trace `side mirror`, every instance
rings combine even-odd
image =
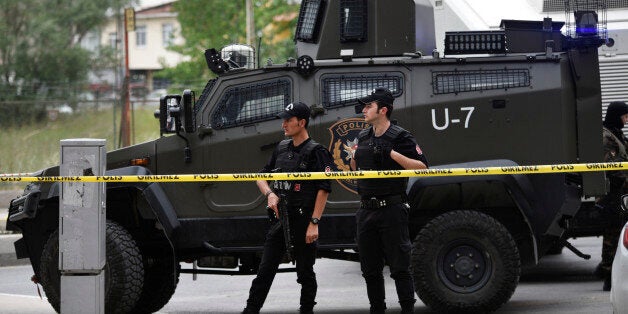
[[[626,195],[622,195],[621,200],[621,206],[622,210],[627,211],[628,211],[628,194],[624,194]]]
[[[179,95],[167,95],[161,97],[160,100],[159,118],[160,122],[160,132],[162,136],[165,133],[178,133],[181,129],[181,116],[180,112],[181,110],[180,105],[182,97]]]

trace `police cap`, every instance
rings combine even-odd
[[[295,103],[291,103],[286,106],[284,111],[277,115],[278,117],[284,119],[288,119],[292,117],[296,117],[299,119],[306,119],[308,122],[311,114],[310,108],[302,102],[297,102]]]
[[[356,105],[355,108],[356,113],[361,113],[365,105],[369,104],[374,101],[378,102],[380,104],[388,106],[393,107],[394,98],[390,90],[386,88],[382,87],[378,87],[373,90],[370,95],[362,98],[358,98],[359,105]]]

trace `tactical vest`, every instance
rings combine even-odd
[[[273,183],[273,189],[279,194],[287,196],[288,206],[292,208],[299,207],[306,209],[312,209],[317,195],[316,182],[312,180],[278,180]],[[313,158],[309,158],[316,147],[320,145],[313,140],[308,141],[300,150],[298,153],[290,149],[290,144],[293,140],[284,140],[278,144],[278,152],[275,164],[279,172],[306,172],[310,165],[307,163]]]
[[[376,156],[374,147],[379,146],[392,146],[393,141],[406,132],[403,128],[393,124],[391,124],[387,131],[380,137],[374,137],[372,127],[362,130],[358,136],[358,146],[356,150],[356,160],[358,170],[399,170],[403,168],[389,156]],[[407,178],[388,178],[384,179],[365,179],[357,180],[358,189],[358,193],[363,197],[379,196],[405,193],[408,180]]]
[[[609,137],[613,139],[617,145],[619,151],[617,152],[621,161],[628,161],[628,152],[626,151],[626,147],[623,142],[622,140],[621,140],[611,131],[605,127],[603,127],[603,135],[607,137]]]

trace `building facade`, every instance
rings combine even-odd
[[[159,5],[137,9],[135,13],[135,30],[128,30],[128,46],[130,77],[130,85],[132,97],[141,98],[153,90],[166,88],[169,83],[165,81],[154,80],[153,74],[163,68],[175,66],[187,58],[167,49],[171,45],[178,45],[183,43],[183,39],[180,33],[180,25],[177,19],[177,14],[173,9],[174,0]],[[113,15],[107,24],[102,27],[100,34],[100,45],[108,46],[121,51],[124,47],[123,16]]]

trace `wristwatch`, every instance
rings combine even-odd
[[[318,224],[320,220],[319,218],[312,217],[311,219],[311,223],[315,225],[319,225]]]

